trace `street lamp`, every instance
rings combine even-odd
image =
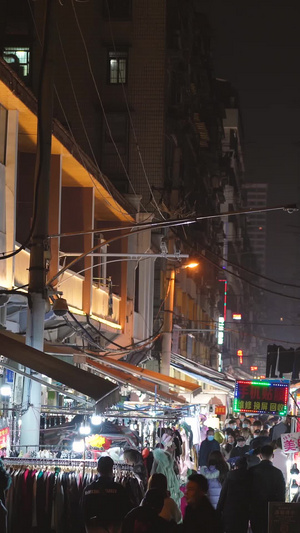
[[[169,282],[165,304],[164,309],[164,317],[162,337],[161,362],[161,373],[169,376],[170,372],[171,355],[172,345],[173,316],[174,308],[174,299],[175,285],[176,269],[175,267],[169,264],[167,270]],[[179,267],[185,269],[192,269],[197,267],[199,263],[195,261],[191,261],[186,264]],[[162,386],[162,390],[168,392],[169,387],[168,386]]]
[[[1,395],[3,398],[3,417],[6,418],[7,418],[8,414],[8,406],[9,398],[11,397],[12,391],[11,387],[7,385],[2,385],[0,391]]]

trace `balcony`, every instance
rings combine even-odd
[[[94,318],[104,322],[116,323],[116,327],[119,325],[120,309],[120,297],[114,294],[112,296],[112,314],[109,314],[109,291],[105,288],[99,288],[93,284],[92,289],[92,298],[91,313]],[[66,270],[62,276],[58,285],[58,290],[63,291],[63,297],[67,300],[68,305],[82,312],[82,298],[84,277],[70,270]],[[14,285],[18,287],[28,284],[29,278],[29,265],[30,255],[27,250],[23,250],[15,256]]]

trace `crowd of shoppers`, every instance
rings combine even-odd
[[[230,418],[223,431],[224,441],[220,446],[220,433],[211,428],[207,428],[206,437],[199,448],[198,463],[198,471],[191,472],[183,489],[180,484],[171,442],[159,443],[155,449],[147,454],[131,449],[124,451],[124,460],[140,478],[145,493],[136,500],[131,497],[125,487],[114,480],[114,463],[110,456],[102,456],[98,462],[98,478],[84,488],[81,507],[85,533],[260,533],[268,533],[268,502],[285,502],[287,471],[287,456],[282,452],[280,435],[288,429],[288,424],[277,418],[265,420],[251,420],[242,415],[239,419]],[[0,532],[6,532],[5,492],[11,480],[0,463]],[[276,442],[272,441],[272,436],[276,436]]]
[[[268,502],[273,501],[284,502],[286,486],[286,457],[282,451],[278,432],[288,426],[277,419],[266,422],[259,420],[252,421],[243,415],[238,419],[230,419],[224,431],[224,443],[220,444],[216,439],[214,428],[208,428],[206,436],[199,449],[199,470],[189,476],[184,492],[185,506],[179,507],[177,499],[177,487],[174,488],[174,473],[171,463],[158,465],[164,450],[158,447],[159,453],[154,453],[155,472],[149,477],[146,494],[139,506],[134,508],[123,488],[113,481],[113,461],[109,458],[101,458],[98,463],[99,479],[86,488],[83,499],[83,509],[86,529],[87,533],[215,533],[268,533]],[[134,456],[127,452],[127,462],[134,465]],[[274,428],[271,434],[277,436],[276,443],[271,441],[270,428],[271,423]],[[167,467],[172,470],[172,476],[168,471],[161,472]],[[170,487],[176,498],[170,494]]]

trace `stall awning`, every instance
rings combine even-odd
[[[106,364],[114,368],[120,369],[129,373],[145,379],[154,383],[161,385],[166,385],[166,384],[185,389],[192,392],[199,388],[197,384],[187,381],[175,378],[161,374],[155,371],[149,370],[145,368],[139,367],[123,361],[112,359],[108,357],[101,357],[101,363]]]
[[[229,378],[223,373],[207,367],[189,359],[184,357],[181,355],[172,353],[171,362],[171,366],[175,369],[192,378],[209,384],[217,389],[223,390],[225,392],[233,392],[235,384],[235,380]]]
[[[0,354],[38,373],[43,374],[50,378],[71,388],[93,399],[103,408],[113,405],[118,402],[118,385],[89,372],[80,369],[72,365],[45,353],[26,345],[22,337],[18,341],[18,336],[5,331],[0,331]]]
[[[113,368],[106,366],[101,363],[96,361],[93,359],[87,358],[85,362],[93,368],[98,370],[102,375],[106,375],[110,377],[115,380],[124,384],[128,384],[137,389],[148,394],[154,395],[158,398],[169,403],[174,403],[183,404],[187,403],[185,399],[175,394],[163,391],[158,388],[158,386],[142,377],[135,377],[130,373],[120,369]]]

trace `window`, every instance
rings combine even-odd
[[[116,19],[127,20],[131,18],[132,8],[132,0],[103,0],[103,16],[106,18]]]
[[[0,163],[4,165],[5,165],[6,156],[6,152],[7,130],[7,124],[8,112],[0,103]]]
[[[19,76],[25,79],[29,77],[30,59],[30,51],[29,47],[4,47],[3,52],[3,58],[15,71]]]
[[[127,51],[109,51],[109,84],[125,84],[127,81],[128,54]]]

